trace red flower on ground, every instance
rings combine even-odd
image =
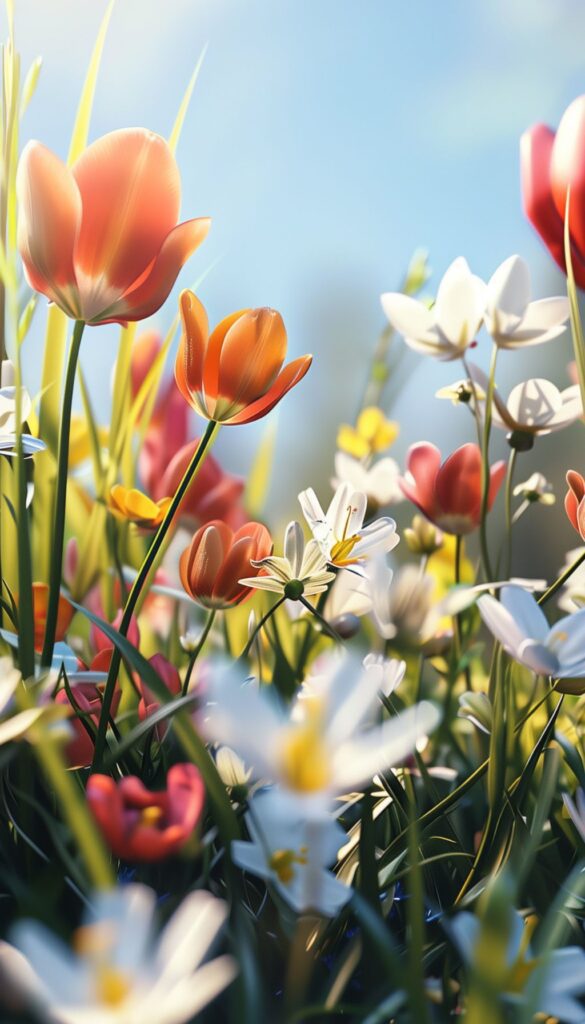
[[[482,466],[481,452],[477,445],[469,443],[460,447],[441,464],[441,452],[431,443],[422,442],[411,446],[407,456],[407,473],[400,480],[401,489],[407,498],[413,502],[426,517],[447,533],[461,535],[471,532],[480,524],[482,488],[481,484]],[[502,460],[491,466],[488,500],[488,510],[492,506],[505,474],[506,466]]]
[[[110,776],[95,774],[89,777],[86,793],[88,804],[108,844],[115,855],[123,860],[151,862],[158,861],[178,852],[188,841],[201,817],[205,793],[201,776],[194,764],[175,764],[168,772],[166,789],[159,792],[149,791],[138,777],[128,776],[116,783]]]

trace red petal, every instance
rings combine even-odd
[[[245,408],[240,412],[224,422],[227,426],[252,422],[266,415],[307,373],[312,361],[312,356],[306,355],[293,361],[284,367],[272,386],[265,395]]]

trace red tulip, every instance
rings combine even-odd
[[[269,532],[263,525],[252,522],[245,524],[234,533],[225,522],[217,520],[205,525],[196,532],[189,546],[182,554],[179,566],[181,581],[188,594],[202,605],[209,608],[225,608],[241,603],[251,596],[253,590],[239,584],[239,579],[257,575],[261,570],[252,566],[251,561],[257,561],[269,555],[273,546]]]
[[[72,768],[88,767],[93,762],[94,744],[88,731],[79,717],[72,715],[69,720],[75,735],[67,744],[65,751],[68,764]],[[79,682],[71,685],[74,711],[88,713],[95,732],[98,726],[101,712],[103,684]],[[93,659],[88,671],[108,671],[111,652],[103,651]],[[115,717],[122,692],[116,684],[111,706],[111,715]],[[55,702],[62,705],[70,705],[69,697],[65,689],[57,691]]]
[[[235,530],[246,522],[246,516],[242,501],[245,483],[244,479],[224,471],[215,458],[209,454],[202,465],[197,477],[189,489],[180,510],[179,517],[187,527],[195,528],[215,519],[221,519]],[[169,488],[167,493],[172,494],[176,491],[198,445],[200,440],[195,439],[176,452],[159,479],[157,489]]]
[[[21,156],[17,177],[19,212],[18,243],[28,283],[73,318],[92,324],[142,320],[157,311],[168,296],[182,266],[206,236],[211,222],[206,217],[177,224],[180,200],[180,179],[177,163],[163,138],[142,128],[112,131],[89,146],[70,169],[40,142],[29,142]]]
[[[89,777],[86,793],[88,804],[108,844],[115,855],[123,860],[152,862],[161,860],[177,852],[187,843],[201,816],[204,800],[204,786],[199,772],[192,763],[175,764],[168,772],[166,789],[160,792],[152,792],[146,789],[141,780],[134,776],[128,776],[116,783],[110,776],[95,774]]]
[[[578,472],[571,470],[566,474],[567,485],[569,489],[565,497],[565,510],[568,518],[573,527],[580,534],[581,539],[585,541],[585,478]]]
[[[178,695],[181,691],[181,680],[177,670],[161,653],[150,657],[149,662],[166,685],[171,694]],[[142,696],[138,705],[138,718],[143,721],[152,715],[160,708],[160,704],[144,682],[140,678],[139,685]],[[168,727],[165,722],[155,726],[155,733],[159,741],[163,739]]]
[[[572,102],[563,115],[556,133],[544,124],[538,124],[523,134],[521,141],[521,169],[523,200],[526,215],[538,232],[561,269],[566,272],[564,253],[564,224],[567,196],[570,188],[570,209],[569,214],[572,264],[576,282],[581,288],[585,288],[585,95]]]
[[[460,446],[441,466],[441,453],[434,445],[424,442],[411,446],[407,456],[407,473],[400,481],[401,488],[406,497],[414,503],[426,517],[447,533],[461,535],[473,531],[479,524],[481,517],[481,499],[482,495],[481,476],[482,461],[479,446],[470,443]],[[505,462],[499,461],[491,467],[488,500],[488,510],[492,506],[506,471]]]

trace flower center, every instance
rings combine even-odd
[[[282,769],[286,782],[291,789],[306,793],[316,792],[325,788],[329,783],[331,776],[328,750],[321,729],[321,701],[314,698],[308,698],[303,703],[306,715],[305,721],[291,726],[284,738],[282,753]]]
[[[354,547],[360,539],[359,534],[355,534],[349,537],[345,537],[334,544],[331,550],[331,562],[340,565],[353,564],[358,560],[349,557]]]
[[[293,849],[282,850],[278,850],[273,853],[269,860],[269,867],[277,876],[280,882],[287,885],[294,879],[295,872],[294,868],[294,864],[307,865],[307,847],[301,847],[298,855]]]
[[[104,1006],[113,1007],[119,1007],[126,999],[131,990],[131,983],[128,977],[121,971],[113,967],[104,965],[99,967],[96,974],[96,986],[98,998]]]
[[[89,961],[92,971],[96,997],[101,1004],[108,1007],[118,1007],[125,1001],[132,989],[132,979],[109,961],[114,940],[112,927],[103,922],[95,924],[82,926],[74,933],[73,946],[78,955]]]
[[[153,805],[145,808],[140,812],[140,824],[147,826],[155,826],[159,824],[163,816],[163,810],[159,806]]]

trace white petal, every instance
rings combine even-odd
[[[434,331],[434,315],[423,303],[401,293],[386,293],[381,296],[382,307],[392,327],[400,334],[406,338],[422,340],[431,343],[436,342],[436,335]]]
[[[227,918],[228,911],[226,903],[216,898],[205,890],[198,890],[186,896],[162,932],[157,948],[156,959],[162,977],[181,977],[195,969],[203,960]]]
[[[304,538],[302,529],[300,525],[297,521],[293,521],[288,524],[285,532],[284,547],[284,555],[291,565],[293,576],[295,579],[299,578],[300,574],[304,550]]]
[[[330,692],[335,702],[331,707],[332,713],[326,729],[327,741],[334,748],[351,736],[357,734],[364,719],[370,714],[373,705],[378,705],[377,696],[383,685],[383,670],[381,665],[370,665],[364,669],[348,658],[342,671],[337,674]]]
[[[360,539],[352,550],[352,557],[360,558],[366,555],[384,554],[390,552],[399,542],[400,538],[396,531],[396,522],[392,519],[385,516],[376,520],[362,530]]]
[[[78,961],[58,937],[33,920],[25,920],[16,923],[11,934],[15,946],[23,953],[46,992],[50,994],[51,1001],[72,1004],[85,1001],[85,976]]]
[[[488,283],[486,325],[491,334],[504,335],[514,330],[523,318],[530,300],[530,275],[528,266],[521,257],[514,255],[505,260],[497,269]]]
[[[231,956],[221,956],[200,967],[192,977],[185,978],[164,995],[164,1000],[156,1007],[144,1008],[142,1019],[145,1023],[156,1019],[157,1024],[185,1024],[204,1007],[209,1003],[234,980],[238,972],[237,962]],[[153,1010],[156,1015],[151,1017]]]
[[[317,498],[313,488],[309,488],[299,493],[298,498],[304,517],[312,531],[316,525],[322,524],[326,520],[325,513]]]
[[[547,332],[555,328],[560,328],[565,325],[570,315],[570,307],[568,298],[564,296],[546,298],[530,303],[525,313],[520,326],[521,332]]]
[[[546,425],[560,410],[562,406],[562,397],[557,387],[548,380],[536,378],[528,380],[514,387],[508,399],[507,407],[511,416],[520,427],[528,427]]]
[[[151,938],[152,921],[156,902],[156,894],[146,886],[138,884],[132,884],[104,892],[100,892],[95,895],[93,902],[93,909],[89,923],[111,922],[114,941],[112,956],[116,966],[134,973],[144,961]]]
[[[485,284],[481,279],[472,274],[465,259],[460,257],[453,262],[446,272],[440,284],[434,309],[436,322],[442,334],[454,345],[461,349],[466,348],[473,340],[479,328],[485,308],[486,296]]]
[[[500,594],[501,602],[514,619],[523,635],[529,638],[545,643],[549,628],[547,620],[541,608],[532,594],[520,587],[514,586],[512,587],[502,587]]]

